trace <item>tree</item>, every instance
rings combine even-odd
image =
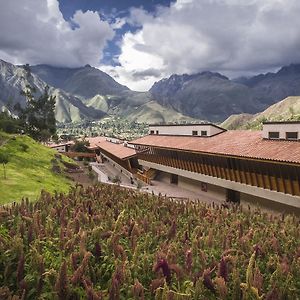
[[[39,141],[46,141],[56,134],[55,104],[56,97],[49,95],[49,87],[47,86],[45,87],[44,92],[41,96],[35,99],[34,94],[36,93],[36,89],[28,85],[27,85],[25,90],[20,93],[26,97],[26,107],[23,109],[19,107],[19,116],[22,123],[25,129],[25,133],[28,133],[30,136]]]
[[[6,173],[6,165],[9,161],[8,154],[2,151],[0,153],[0,162],[3,166],[4,178],[5,179],[7,178]]]
[[[0,113],[0,130],[1,130],[8,133],[17,133],[21,131],[22,129],[20,125],[20,120],[11,116],[7,111],[6,111]]]
[[[88,141],[84,140],[80,141],[76,140],[74,145],[71,148],[72,151],[77,152],[90,152],[88,148],[86,147],[90,145]]]

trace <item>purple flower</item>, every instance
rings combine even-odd
[[[167,283],[170,284],[171,282],[171,272],[168,264],[166,260],[164,259],[160,259],[157,263],[154,268],[154,272],[156,272],[160,269],[161,269],[165,278]]]

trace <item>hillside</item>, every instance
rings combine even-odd
[[[170,107],[184,114],[195,118],[217,122],[223,120],[230,115],[245,112],[250,113],[254,113],[263,108],[263,105],[257,101],[253,96],[250,88],[242,84],[233,82],[226,77],[218,73],[206,72],[193,75],[172,75],[169,79],[164,79],[154,84],[150,90],[153,97],[161,104],[165,106]]]
[[[223,122],[222,122],[220,126],[226,129],[231,130],[237,129],[242,127],[245,124],[250,121],[253,117],[253,115],[249,114],[234,114],[229,117]]]
[[[278,72],[274,73],[260,74],[256,76],[242,79],[237,81],[249,87],[257,100],[264,104],[269,105],[273,104],[289,96],[295,96],[300,95],[300,64],[290,64],[292,65],[282,67]]]
[[[129,113],[126,117],[127,119],[135,121],[139,123],[147,123],[149,124],[162,123],[191,122],[196,120],[184,115],[174,110],[175,109],[165,107],[154,101],[151,101],[136,108],[133,112]]]
[[[300,230],[299,219],[294,216],[270,216],[257,210],[252,212],[247,208],[210,206],[195,202],[172,201],[166,197],[147,194],[108,185],[99,185],[86,188],[74,189],[68,194],[57,197],[44,193],[34,206],[24,201],[20,205],[0,208],[0,268],[6,272],[0,272],[0,291],[2,299],[19,299],[23,294],[23,299],[92,299],[96,300],[121,299],[182,299],[197,300],[228,299],[274,299],[279,300],[296,299],[300,292],[299,278],[300,274],[299,258],[300,254],[299,234]]]
[[[48,84],[27,69],[21,66],[16,66],[0,59],[0,111],[3,106],[11,108],[17,103],[20,103],[23,107],[25,104],[25,97],[20,94],[23,89],[28,85],[35,88],[37,97],[42,94],[47,85]],[[49,93],[56,96],[56,118],[58,122],[72,122],[85,119],[100,118],[106,114],[102,112],[91,107],[88,107],[81,102],[79,98],[60,89],[52,87],[50,85]]]
[[[136,108],[144,111],[148,114],[155,113],[162,116],[161,120],[169,118],[164,115],[169,113],[165,110],[160,110],[160,106],[157,107],[157,111],[153,113],[153,108],[146,109],[148,108],[147,102],[154,101],[149,92],[138,92],[132,91],[128,88],[116,82],[112,77],[98,69],[88,65],[80,68],[63,68],[53,67],[46,65],[39,65],[31,67],[32,72],[37,75],[50,85],[63,90],[80,99],[82,103],[90,109],[94,109],[96,111],[101,111],[106,114],[123,117],[132,121],[136,120],[135,115]],[[62,119],[65,110],[60,110],[60,119]],[[146,117],[142,119],[149,124],[149,122]],[[79,117],[75,120],[78,121]]]
[[[220,125],[227,129],[261,129],[263,121],[296,121],[300,120],[300,96],[291,96],[286,98],[279,102],[272,105],[262,112],[254,115],[247,115],[243,114],[231,116]]]
[[[96,68],[86,65],[85,67],[77,68],[65,68],[55,67],[47,65],[37,65],[30,67],[33,73],[39,76],[43,80],[53,87],[62,89],[67,92],[76,95],[83,97],[85,99],[89,99],[97,95],[118,95],[124,91],[130,90],[126,87],[118,83],[111,77],[107,74]]]
[[[278,72],[274,73],[261,74],[247,78],[243,77],[235,79],[230,79],[218,73],[206,72],[190,75],[185,74],[181,75],[173,75],[168,78],[163,79],[155,83],[150,90],[154,99],[164,106],[171,107],[181,113],[196,118],[217,122],[223,121],[231,115],[244,113],[251,114],[257,113],[265,109],[269,106],[289,96],[296,96],[300,94],[300,64],[290,64],[292,65],[282,67]]]
[[[7,174],[7,179],[4,179],[3,174],[3,167],[1,163],[0,168],[0,204],[16,201],[20,201],[21,198],[28,198],[31,200],[37,200],[42,189],[52,192],[56,191],[67,191],[71,185],[71,181],[65,178],[65,176],[51,170],[57,168],[58,165],[63,170],[64,168],[60,160],[54,157],[57,152],[36,142],[27,136],[13,136],[0,132],[0,152],[8,153],[9,161],[6,166]],[[64,161],[69,161],[69,160],[63,157]]]
[[[89,65],[77,68],[56,67],[47,65],[27,66],[17,66],[0,60],[0,110],[18,102],[24,105],[25,99],[20,93],[28,83],[37,89],[37,96],[42,92],[46,85],[50,85],[50,93],[56,96],[56,118],[58,122],[79,122],[87,120],[98,120],[107,116],[121,117],[131,121],[138,120],[149,123],[156,119],[159,121],[177,119],[188,119],[207,120],[213,122],[222,122],[231,115],[248,114],[254,114],[264,110],[270,105],[277,102],[285,97],[300,94],[300,65],[294,64],[282,67],[277,73],[260,74],[255,77],[230,79],[221,74],[208,71],[196,74],[172,75],[155,83],[148,92],[136,92],[119,83],[106,73]],[[170,114],[174,114],[174,118],[170,118]]]

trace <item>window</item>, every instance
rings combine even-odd
[[[192,134],[193,136],[197,136],[198,135],[198,131],[194,130],[193,129]]]
[[[240,193],[238,191],[227,189],[226,192],[226,200],[227,202],[240,203]]]
[[[170,181],[171,184],[173,184],[177,185],[178,183],[178,175],[174,174],[171,174]]]
[[[207,136],[207,131],[201,131],[201,136]]]
[[[156,132],[157,136],[159,133],[159,131],[157,129]]]
[[[298,138],[298,132],[286,132],[286,139],[289,140],[297,140]]]
[[[151,130],[150,133],[151,135],[154,134],[154,130]]]
[[[279,132],[269,132],[268,137],[269,135],[269,139],[279,139]]]

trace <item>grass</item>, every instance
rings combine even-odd
[[[67,192],[71,185],[71,181],[62,174],[56,174],[51,170],[53,166],[51,162],[55,157],[56,151],[48,148],[36,142],[27,136],[13,136],[0,132],[0,150],[9,154],[9,161],[6,166],[7,179],[4,179],[3,172],[3,165],[0,166],[0,204],[15,202],[19,202],[22,197],[27,198],[30,200],[35,200],[39,197],[41,190],[46,190],[52,193],[56,190],[60,192]],[[71,161],[67,158],[63,157],[64,161]]]

